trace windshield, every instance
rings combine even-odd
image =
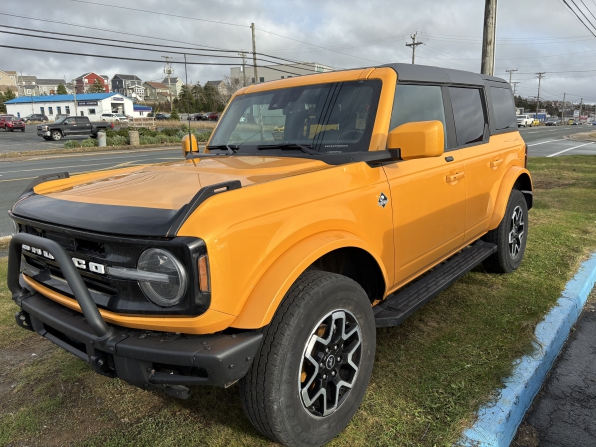
[[[291,149],[300,150],[296,145],[310,148],[319,153],[336,153],[362,151],[368,150],[382,83],[377,80],[370,80],[294,87],[238,96],[230,104],[214,134],[209,146],[212,149],[225,149],[227,144],[237,152],[256,152],[262,149]]]
[[[58,119],[53,123],[55,124],[59,124],[63,123],[66,119],[66,117],[62,117]]]

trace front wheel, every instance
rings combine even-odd
[[[301,275],[286,295],[270,324],[263,329],[264,339],[249,371],[240,383],[241,400],[246,414],[256,429],[268,437],[286,446],[319,446],[328,442],[343,430],[358,409],[369,382],[374,361],[376,341],[376,329],[371,305],[365,292],[355,281],[340,275],[319,271],[308,271]]]
[[[57,131],[52,131],[51,136],[52,140],[57,141],[61,140],[62,139],[62,135],[61,132],[56,130]]]
[[[483,240],[497,245],[497,252],[492,255],[483,262],[485,269],[490,272],[497,273],[510,273],[517,269],[521,263],[525,252],[528,230],[528,210],[526,201],[522,192],[518,190],[512,190],[508,202],[505,214],[498,227],[485,235]]]

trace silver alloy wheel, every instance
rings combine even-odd
[[[304,349],[298,379],[299,388],[304,409],[313,416],[320,417],[326,417],[336,411],[348,396],[357,378],[360,365],[361,356],[362,334],[360,326],[353,314],[346,310],[334,310],[321,319],[313,329]]]
[[[511,218],[511,229],[509,233],[509,253],[512,259],[515,259],[518,255],[521,249],[523,239],[525,230],[523,211],[521,207],[517,206],[513,211]]]

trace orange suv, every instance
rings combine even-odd
[[[377,327],[395,326],[479,263],[489,272],[511,273],[522,263],[528,231],[528,210],[532,205],[532,181],[526,166],[526,145],[518,132],[513,97],[508,83],[499,78],[427,66],[394,64],[385,66],[317,74],[249,86],[235,93],[203,153],[199,153],[193,135],[184,142],[184,160],[70,176],[66,173],[40,177],[30,185],[9,212],[18,229],[10,244],[8,284],[19,307],[16,324],[43,336],[90,364],[97,373],[122,379],[131,384],[185,398],[194,385],[230,386],[237,381],[246,415],[261,433],[285,445],[315,446],[328,442],[350,422],[364,395],[373,369]]]

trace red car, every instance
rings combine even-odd
[[[217,121],[219,117],[219,115],[217,113],[213,112],[208,114],[208,120],[211,121]]]
[[[25,131],[26,124],[19,118],[17,118],[12,115],[0,115],[0,127],[6,131],[13,131],[19,128],[22,132],[26,132]]]

